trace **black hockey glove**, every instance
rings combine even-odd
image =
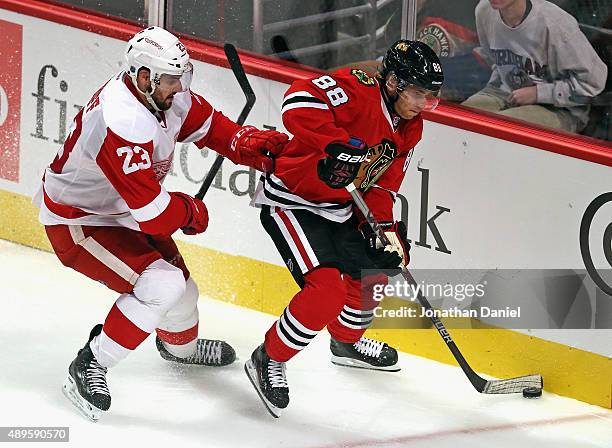
[[[317,167],[318,177],[331,188],[336,189],[344,188],[352,182],[357,176],[361,163],[367,158],[368,148],[365,143],[355,138],[351,138],[348,143],[331,143],[325,149],[327,157],[319,161]]]
[[[407,239],[407,230],[405,224],[401,221],[391,223],[391,222],[379,224],[390,243],[384,247],[367,223],[363,224],[361,228],[366,241],[366,250],[370,258],[379,269],[394,269],[406,266],[409,262],[409,255],[410,245]]]

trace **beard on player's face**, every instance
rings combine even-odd
[[[151,96],[156,105],[160,110],[165,111],[169,109],[172,105],[173,99],[176,92],[172,91],[164,91],[158,87],[155,90]]]

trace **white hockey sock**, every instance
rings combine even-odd
[[[185,344],[179,345],[170,344],[162,340],[164,346],[168,351],[168,352],[177,357],[182,358],[186,358],[194,354],[196,350],[197,342],[197,338]]]
[[[120,361],[129,355],[132,351],[122,346],[108,337],[103,330],[99,335],[93,338],[90,343],[90,348],[94,356],[100,365],[109,368],[115,366]]]

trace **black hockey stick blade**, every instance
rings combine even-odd
[[[225,43],[224,50],[231,69],[243,92],[246,98],[246,103],[241,112],[236,122],[242,126],[255,103],[256,97],[248,80],[236,49],[231,43]],[[195,197],[202,200],[207,192],[224,160],[223,155],[217,155],[213,164]]]

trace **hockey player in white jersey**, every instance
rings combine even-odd
[[[284,133],[236,124],[211,107],[205,99],[190,90],[193,68],[185,47],[174,35],[160,28],[151,27],[136,34],[128,43],[125,55],[126,68],[108,81],[76,116],[67,139],[45,172],[42,185],[35,201],[40,208],[40,218],[55,252],[62,263],[120,293],[103,323],[94,327],[87,342],[70,365],[64,388],[65,395],[89,418],[95,421],[110,407],[111,399],[106,380],[107,369],[117,364],[155,331],[158,349],[163,359],[183,363],[214,366],[226,365],[235,361],[235,351],[225,341],[198,339],[198,290],[171,236],[179,228],[189,235],[205,232],[208,221],[208,212],[203,202],[184,193],[167,191],[161,184],[172,163],[175,144],[192,142],[199,148],[209,147],[236,163],[268,172],[274,163],[267,155],[280,152],[289,138]]]

